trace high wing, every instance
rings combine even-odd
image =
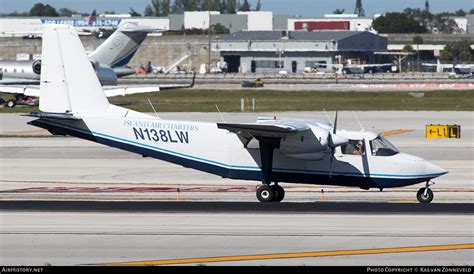
[[[360,67],[364,68],[368,67],[366,68],[371,67],[381,67],[393,65],[393,63],[383,63],[381,64],[369,64],[357,65]]]
[[[103,90],[107,97],[119,96],[123,96],[132,94],[157,92],[161,90],[161,86],[143,86],[137,85],[139,86],[103,86]],[[36,85],[23,85],[25,86],[17,85],[7,85],[5,86],[0,86],[0,92],[2,93],[21,94],[25,96],[36,97],[40,97],[40,87]]]
[[[294,128],[289,126],[283,125],[270,125],[248,124],[240,124],[222,123],[218,123],[217,126],[221,129],[225,129],[237,134],[245,133],[249,133],[250,135],[258,137],[258,136],[265,137],[282,137],[288,134],[296,133],[298,131]]]
[[[184,88],[190,88],[194,87],[196,74],[194,72],[191,84],[177,84],[151,85],[117,86],[103,86],[103,89],[107,97],[119,96],[119,95],[123,96],[132,94],[145,93],[149,93],[156,92],[164,90]],[[27,82],[20,84],[4,84],[3,86],[1,81],[0,84],[0,93],[21,94],[27,96],[36,97],[40,97],[40,87],[34,84],[39,81],[32,82],[31,83]]]
[[[274,123],[270,124],[256,123],[251,123],[247,124],[241,123],[217,123],[217,127],[221,129],[225,129],[233,133],[247,137],[255,137],[256,139],[273,138],[282,138],[287,135],[291,135],[303,131],[310,129],[308,125],[304,124],[294,123]]]
[[[159,85],[160,90],[178,89],[181,88],[190,88],[194,87],[195,83],[196,74],[193,70],[193,75],[192,80],[190,84],[165,84]]]

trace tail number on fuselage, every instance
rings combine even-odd
[[[144,128],[139,128],[133,127],[133,131],[136,139],[139,140],[145,140],[159,142],[159,141],[163,142],[178,143],[184,143],[189,144],[189,137],[187,131],[171,130],[161,130]]]

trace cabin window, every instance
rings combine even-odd
[[[341,150],[343,154],[352,155],[365,155],[365,145],[363,140],[349,140],[347,144],[345,144],[341,145]]]
[[[390,156],[399,153],[398,149],[391,143],[386,139],[383,137],[379,136],[375,139],[370,141],[371,150],[373,156]]]

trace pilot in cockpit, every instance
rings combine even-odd
[[[352,153],[354,155],[362,155],[364,154],[363,145],[362,141],[358,141]]]

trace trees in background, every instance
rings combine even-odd
[[[421,9],[407,8],[400,13],[397,12],[387,13],[374,20],[373,25],[374,29],[381,33],[422,33],[426,32],[437,33],[460,33],[461,30],[452,17],[462,17],[468,14],[474,14],[474,9],[472,9],[467,12],[461,9],[454,12],[445,12],[434,14],[429,11],[429,8]],[[408,19],[410,21],[404,21]]]
[[[381,33],[424,33],[428,30],[416,20],[404,13],[392,12],[391,13],[387,13],[379,17],[374,20],[372,25],[374,29]]]
[[[59,15],[55,8],[51,6],[48,4],[45,5],[41,3],[36,3],[30,10],[29,15],[32,16],[40,16],[55,17],[59,16]]]
[[[470,42],[466,40],[463,41],[450,43],[441,51],[440,56],[441,61],[442,60],[451,61],[458,63],[474,61],[474,53],[471,49],[470,44]]]
[[[238,0],[176,0],[172,1],[168,0],[151,0],[150,4],[147,5],[144,12],[145,17],[146,16],[167,17],[170,13],[177,14],[181,14],[187,11],[208,11],[206,10],[218,11],[222,14],[234,14],[238,11],[252,11],[252,6],[248,0],[244,0],[242,3]],[[262,9],[262,4],[260,0],[258,0],[255,7],[254,11],[258,11]]]
[[[420,58],[419,45],[424,43],[422,42],[424,42],[422,37],[417,35],[413,37],[413,44],[415,44],[417,48],[416,50],[417,52],[417,70],[420,71]]]

